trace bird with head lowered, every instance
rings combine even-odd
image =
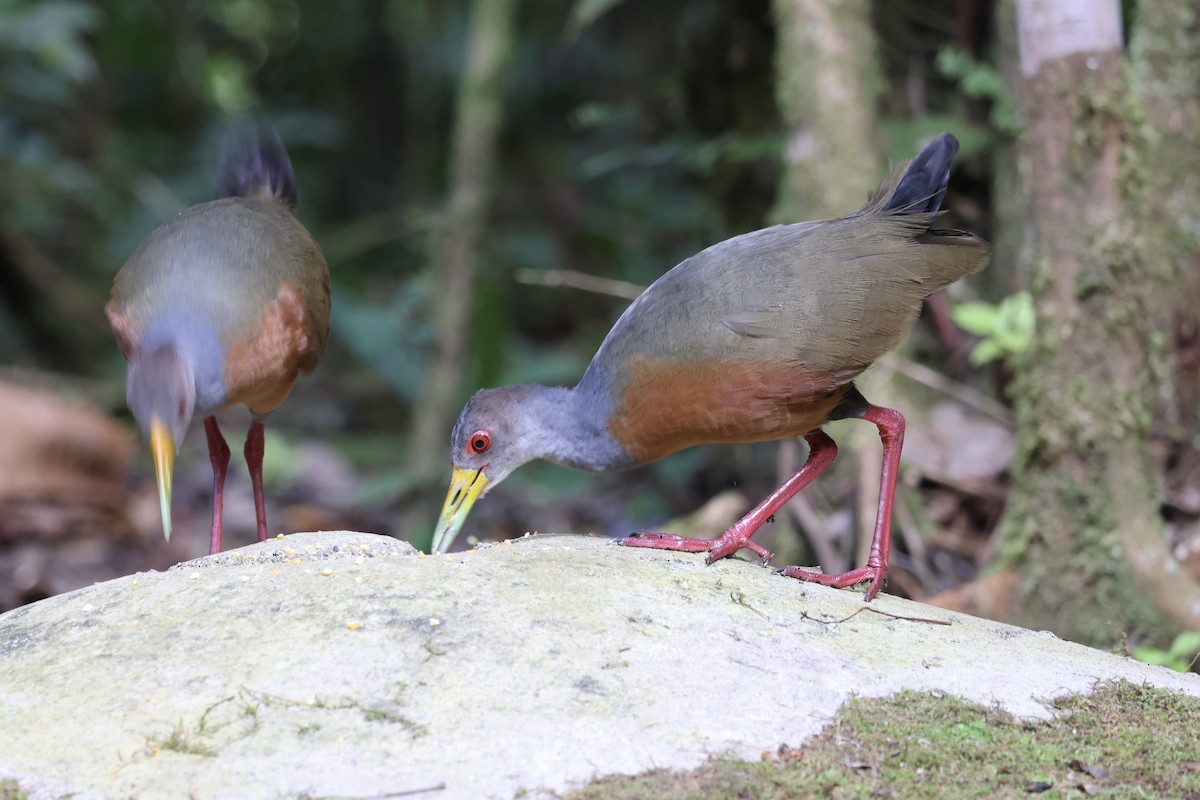
[[[855,418],[874,423],[882,439],[883,461],[876,525],[866,565],[835,576],[793,566],[780,571],[787,576],[841,588],[867,582],[866,599],[874,598],[887,576],[892,507],[905,424],[901,413],[868,403],[853,381],[909,332],[925,297],[982,268],[989,259],[989,245],[970,233],[935,228],[958,143],[951,134],[935,137],[910,163],[894,171],[863,207],[843,218],[773,226],[720,242],[677,265],[647,288],[619,318],[575,387],[511,386],[478,391],[462,411],[451,436],[452,481],[434,537],[435,551],[449,547],[475,501],[522,464],[538,458],[593,472],[646,464],[679,450],[701,444],[767,441],[800,436],[810,445],[807,460],[793,476],[714,541],[661,533],[635,533],[620,541],[623,545],[708,553],[709,563],[746,547],[767,562],[771,553],[750,538],[774,513],[833,462],[837,447],[821,427],[831,420]]]
[[[219,174],[217,199],[187,209],[149,234],[116,275],[106,313],[119,346],[128,361],[127,400],[133,417],[151,446],[156,473],[164,535],[170,539],[172,474],[175,455],[194,416],[203,417],[213,475],[213,508],[210,553],[221,550],[224,481],[231,453],[213,414],[227,407],[244,403],[253,414],[244,450],[253,488],[259,542],[268,536],[262,470],[265,419],[289,394],[298,374],[312,372],[327,343],[330,311],[330,276],[321,249],[292,213],[298,197],[289,157],[273,128],[248,121],[237,128],[227,141]]]

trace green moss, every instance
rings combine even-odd
[[[209,706],[194,720],[180,720],[168,733],[147,735],[146,744],[134,757],[154,757],[166,752],[214,758],[227,746],[253,736],[261,727],[260,716],[264,709],[306,716],[331,711],[347,711],[360,714],[365,721],[399,726],[414,739],[428,734],[428,727],[410,719],[400,711],[407,687],[402,681],[394,684],[392,701],[373,705],[346,697],[317,697],[302,703],[290,698],[265,692],[243,689],[236,695],[225,698]],[[312,735],[322,729],[320,721],[309,721],[296,726],[297,736]]]
[[[169,752],[206,757],[214,757],[218,754],[214,748],[201,742],[199,734],[195,731],[187,728],[183,723],[179,723],[168,733],[164,735],[147,737],[147,745],[142,755],[158,756],[161,752]]]
[[[246,739],[259,729],[258,704],[233,695],[210,705],[193,724],[180,720],[168,734],[147,736],[147,743],[140,756],[156,756],[163,752],[170,752],[207,757],[215,757],[224,745]]]
[[[1055,497],[1054,502],[1033,502],[1020,496],[1013,497],[1012,522],[1001,545],[1001,559],[1021,572],[1023,620],[1027,627],[1054,629],[1064,637],[1106,648],[1115,647],[1126,634],[1154,641],[1170,637],[1158,611],[1139,589],[1124,555],[1114,508],[1092,472],[1066,469],[1037,473],[1037,497]],[[1112,443],[1104,442],[1095,445],[1097,462]],[[1069,538],[1060,535],[1065,530],[1072,532]]]
[[[16,780],[0,780],[0,800],[28,800],[28,795],[22,790]]]
[[[1054,702],[1062,713],[1054,722],[1034,724],[951,697],[905,692],[886,699],[859,699],[848,704],[822,733],[799,748],[782,745],[758,762],[717,756],[693,771],[654,770],[635,776],[606,776],[561,797],[567,800],[621,800],[652,797],[664,800],[698,800],[735,797],[750,800],[777,800],[794,797],[865,798],[1020,797],[1053,790],[1045,797],[1188,797],[1200,794],[1194,738],[1180,732],[1200,730],[1200,699],[1122,682],[1105,685],[1091,696],[1071,696]]]
[[[252,698],[255,702],[266,706],[294,711],[314,710],[327,711],[353,711],[361,714],[366,722],[381,722],[399,726],[415,739],[424,736],[429,732],[427,726],[412,720],[399,711],[399,706],[403,705],[407,686],[403,681],[394,684],[392,701],[388,704],[370,705],[353,698],[347,697],[332,698],[319,696],[301,704],[287,697],[249,690],[243,690],[244,694]],[[303,726],[310,729],[305,732],[319,729],[319,725]]]

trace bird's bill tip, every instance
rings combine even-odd
[[[456,537],[473,505],[483,492],[489,480],[483,469],[473,470],[455,467],[442,512],[435,529],[431,545],[431,553],[441,553],[449,549]]]
[[[173,467],[175,455],[175,444],[170,430],[162,420],[156,416],[151,419],[150,430],[150,446],[154,461],[164,536],[169,542],[171,533],[171,498]]]

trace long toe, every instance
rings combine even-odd
[[[624,546],[651,548],[696,553],[709,551],[713,545],[713,540],[698,539],[663,533],[655,533],[637,532],[617,542]]]
[[[832,575],[792,566],[779,570],[781,575],[804,581],[812,582],[836,588],[845,588],[869,581],[865,597],[867,601],[872,600],[878,593],[886,577],[887,571],[886,567],[875,565],[868,565],[848,572]]]
[[[744,548],[752,551],[761,559],[763,564],[767,564],[773,555],[770,551],[753,541],[750,534],[737,532],[736,526],[726,532],[711,544],[711,551],[706,561],[710,564],[718,560],[732,555]]]

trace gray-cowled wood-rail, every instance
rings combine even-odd
[[[194,416],[203,417],[214,481],[210,553],[221,550],[224,480],[231,453],[212,414],[231,405],[245,404],[253,414],[244,450],[252,483],[259,541],[267,537],[262,471],[265,417],[285,399],[299,373],[312,372],[327,343],[330,312],[330,277],[321,249],[292,213],[298,197],[289,157],[274,131],[265,124],[248,122],[236,128],[227,141],[219,172],[217,199],[189,208],[150,233],[116,275],[106,313],[119,346],[128,361],[127,398],[130,411],[150,445],[156,470],[164,534],[170,538],[172,473],[175,454]]]
[[[782,574],[841,588],[868,581],[867,600],[875,597],[887,575],[892,505],[905,425],[900,412],[870,404],[853,385],[856,377],[908,334],[924,298],[988,263],[989,245],[970,233],[934,228],[958,145],[953,135],[941,134],[909,164],[894,171],[862,208],[840,219],[780,225],[725,240],[680,263],[652,284],[618,319],[576,387],[511,386],[479,391],[467,403],[452,432],[453,479],[434,537],[434,550],[448,548],[476,499],[520,465],[538,458],[585,470],[600,471],[641,465],[694,445],[804,438],[810,447],[806,463],[779,488],[714,541],[656,533],[636,533],[620,541],[625,545],[708,553],[709,563],[746,547],[767,561],[771,554],[750,538],[775,512],[833,462],[837,446],[821,428],[829,420],[857,418],[876,424],[884,447],[876,526],[866,565],[835,576],[790,566]]]

